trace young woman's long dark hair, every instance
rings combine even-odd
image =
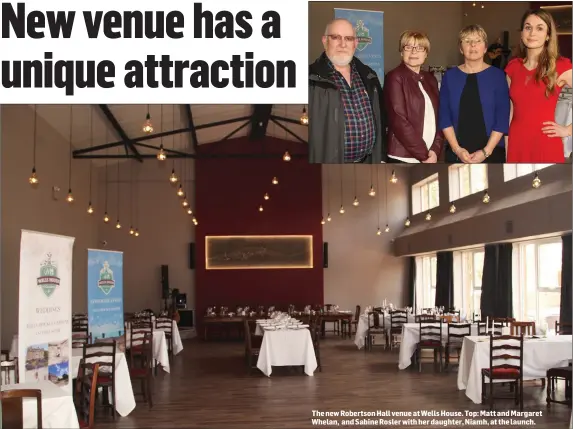
[[[548,36],[549,40],[545,41],[543,49],[539,56],[535,76],[536,82],[543,82],[546,86],[546,93],[547,98],[555,90],[557,78],[557,74],[556,63],[559,56],[558,42],[556,24],[551,14],[541,8],[537,10],[529,10],[523,16],[521,22],[521,31],[523,31],[525,23],[528,17],[534,15],[541,19],[547,25],[548,31]],[[527,49],[521,40],[520,46],[521,48],[521,57],[526,59],[527,53]]]

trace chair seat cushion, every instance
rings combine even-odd
[[[516,379],[520,377],[520,370],[513,368],[495,368],[491,372],[489,368],[482,369],[482,373],[490,378],[507,379],[505,378],[512,379]],[[492,374],[489,373],[492,372]]]
[[[78,421],[80,428],[89,428],[89,423],[83,420],[78,420]]]
[[[436,340],[424,340],[418,343],[422,347],[439,347],[443,344],[440,341]]]
[[[106,375],[98,374],[97,380],[97,384],[111,384],[112,382],[112,378],[110,375]]]
[[[129,370],[130,375],[133,377],[140,378],[144,377],[148,375],[148,371],[147,368],[133,368]]]

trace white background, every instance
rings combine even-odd
[[[213,0],[203,2],[203,11],[210,10],[215,15],[217,11],[226,10],[236,13],[242,10],[249,11],[254,19],[249,21],[253,29],[253,35],[248,39],[194,39],[193,16],[194,2],[177,0],[150,1],[146,0],[133,0],[86,2],[63,0],[26,0],[26,14],[33,10],[44,11],[76,11],[71,39],[52,39],[46,29],[44,39],[16,38],[12,30],[10,39],[1,39],[0,60],[43,60],[45,52],[53,52],[53,60],[112,60],[115,64],[115,88],[75,89],[74,96],[66,96],[64,88],[7,89],[0,85],[0,100],[4,103],[55,103],[157,103],[178,104],[185,103],[202,104],[275,104],[279,103],[306,104],[308,97],[308,6],[307,0],[274,1],[270,2],[257,0],[245,1]],[[128,88],[124,87],[125,64],[130,60],[145,61],[147,55],[154,54],[159,61],[161,55],[170,55],[171,60],[204,60],[210,64],[217,60],[230,61],[232,55],[240,55],[244,60],[246,52],[254,52],[254,62],[264,59],[274,62],[281,60],[293,60],[297,65],[296,88],[237,88],[230,86],[226,88],[192,88],[189,84],[190,71],[184,72],[183,88]],[[185,20],[183,31],[184,37],[180,39],[107,39],[102,33],[103,19],[98,39],[89,39],[82,11],[111,11],[163,11],[167,13],[176,9],[184,14]],[[263,24],[262,15],[270,9],[281,15],[281,39],[264,39],[259,31]],[[16,1],[11,1],[12,7],[16,10]],[[230,77],[230,72],[224,72],[224,77]]]

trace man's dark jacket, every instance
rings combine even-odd
[[[331,76],[332,71],[327,62],[326,54],[324,52],[309,68],[309,163],[344,164],[345,142],[345,119],[341,96]],[[387,160],[386,147],[386,121],[383,106],[383,94],[381,85],[377,75],[372,69],[355,57],[352,61],[365,86],[369,96],[374,117],[375,134],[375,141],[372,151],[372,156],[368,159],[374,164]]]

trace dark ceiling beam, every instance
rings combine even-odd
[[[180,155],[174,154],[168,156],[168,159],[178,158],[209,159],[280,159],[283,154],[271,153],[260,153],[246,154],[242,153],[232,154],[203,154],[183,153]],[[85,155],[74,156],[75,159],[135,159],[135,156],[131,154],[125,155],[94,155],[89,154]],[[291,154],[292,159],[307,159],[309,155],[303,154]],[[144,159],[151,159],[156,158],[156,155],[152,154],[141,154],[140,156]]]
[[[271,119],[272,121],[273,122],[278,126],[297,140],[302,143],[307,144],[307,142],[302,138],[295,133],[287,127],[279,122],[279,121],[275,119]]]
[[[185,152],[178,151],[173,149],[165,148],[164,146],[163,151],[167,154],[169,158],[171,155],[168,154],[183,156],[189,155]],[[160,151],[160,147],[138,142],[137,143],[133,143],[137,146],[146,147],[144,148],[152,149],[156,151]]]
[[[303,126],[307,126],[308,125],[301,124],[300,120],[284,117],[276,115],[271,115],[270,119],[273,120],[278,120],[282,122],[285,122],[297,125]]]
[[[140,137],[132,138],[129,141],[134,144],[141,142],[168,136],[186,133],[190,133],[192,130],[188,127],[172,130],[159,133],[155,133],[141,136]],[[207,123],[193,126],[196,130],[215,127],[245,121],[250,121],[251,116],[242,116],[244,117],[233,118],[225,120]],[[119,146],[125,143],[122,139],[122,141],[104,144],[74,151],[72,155],[76,156],[105,149]],[[141,158],[145,158],[144,156],[140,154]]]
[[[122,140],[127,154],[129,147],[135,158],[140,162],[144,162],[139,152],[134,145],[113,114],[109,108],[107,104],[100,104],[99,107],[102,112],[112,127],[118,134]]]
[[[255,141],[260,140],[266,136],[267,129],[269,120],[270,120],[273,104],[258,104],[253,106],[253,111],[250,122],[251,126],[249,136],[249,140]]]
[[[190,129],[192,144],[195,154],[198,150],[198,141],[196,132],[196,128],[194,124],[191,105],[187,104],[184,105],[186,116],[185,114],[187,121],[187,127]]]
[[[227,140],[240,131],[251,123],[250,121],[247,121],[233,131],[221,139],[221,141],[223,141]]]

